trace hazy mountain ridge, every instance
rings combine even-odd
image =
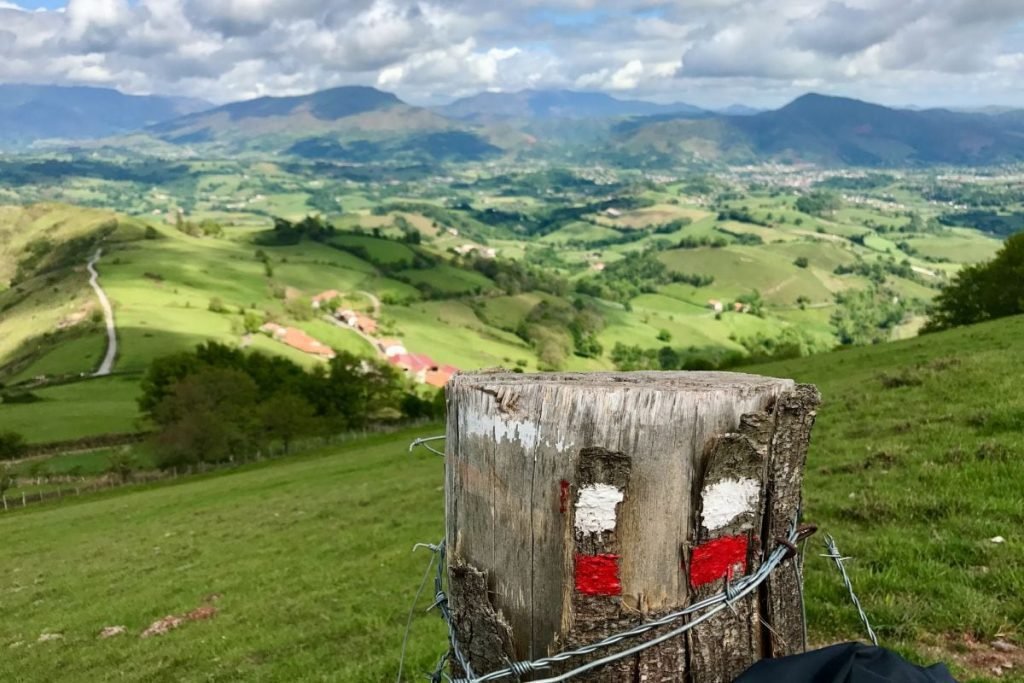
[[[616,128],[617,144],[622,148],[636,152],[646,149],[670,153],[700,147],[703,158],[722,162],[746,162],[756,159],[767,159],[814,162],[829,165],[887,166],[905,164],[991,164],[1024,160],[1024,140],[1019,111],[996,116],[962,113],[941,109],[919,110],[895,109],[848,98],[808,94],[777,110],[746,116],[719,116],[709,127],[698,122],[650,118],[630,121]]]
[[[434,110],[447,117],[461,120],[478,121],[517,119],[577,119],[608,118],[665,114],[711,115],[707,110],[682,102],[663,104],[638,100],[622,100],[600,92],[585,92],[566,90],[525,90],[511,93],[495,93],[487,92],[460,99]]]
[[[115,90],[105,88],[15,84],[0,85],[0,146],[20,147],[42,139],[67,139],[76,140],[98,138],[131,132],[152,124],[190,114],[211,107],[208,102],[189,98],[127,95]]]
[[[748,163],[768,160],[859,166],[936,165],[986,165],[1024,161],[1024,110],[964,112],[945,109],[897,109],[849,98],[807,94],[776,110],[759,111],[738,103],[716,113],[683,103],[667,104],[619,99],[603,93],[560,90],[526,90],[514,93],[483,93],[432,109],[410,105],[393,94],[366,86],[344,86],[298,96],[257,98],[205,109],[205,103],[171,98],[127,96],[112,90],[39,86],[0,86],[0,145],[23,147],[38,139],[74,139],[107,138],[137,132],[167,146],[212,148],[227,153],[249,152],[355,162],[402,160],[473,161],[509,154],[544,156],[676,166],[691,163]]]

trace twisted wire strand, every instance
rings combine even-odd
[[[443,679],[444,658],[434,674],[434,681],[449,680],[453,683],[487,683],[508,678],[518,678],[526,674],[549,669],[554,665],[587,655],[676,622],[690,615],[708,610],[698,617],[668,632],[619,652],[610,654],[556,676],[535,681],[535,683],[561,683],[591,670],[636,654],[689,631],[756,590],[780,564],[790,557],[792,545],[801,539],[796,517],[790,526],[786,543],[780,543],[767,557],[756,572],[728,584],[723,592],[651,621],[613,635],[592,644],[536,660],[511,663],[505,668],[476,677],[461,651],[443,587],[446,563],[444,541],[432,547],[439,554],[438,571],[434,582],[437,590],[435,603],[448,627],[451,654],[466,675],[459,678]]]
[[[409,448],[409,452],[412,452],[415,448],[420,446],[437,455],[443,457],[445,456],[444,452],[438,450],[429,445],[430,442],[447,439],[445,435],[419,438],[418,438],[411,442]]]
[[[872,643],[876,646],[878,645],[878,639],[876,634],[872,627],[869,619],[858,597],[855,592],[850,578],[845,567],[845,562],[851,558],[841,555],[833,536],[827,535],[824,541],[828,553],[821,556],[832,559],[840,572],[852,602],[857,610],[860,618]]]
[[[412,624],[417,604],[430,577],[430,572],[433,567],[434,561],[438,559],[438,555],[435,551],[431,556],[413,600],[408,616],[405,629],[401,648],[398,672],[396,680],[396,683],[401,683],[407,648],[410,637]],[[426,544],[416,544],[413,548],[414,553],[417,549],[425,547],[433,550],[433,546]]]

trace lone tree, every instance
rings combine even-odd
[[[11,431],[0,432],[0,460],[16,460],[24,457],[27,451],[27,444],[25,438],[22,434]]]
[[[936,297],[925,332],[935,331],[1024,313],[1024,232],[1011,236],[991,262],[966,267],[958,273],[951,284]]]

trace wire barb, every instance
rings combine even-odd
[[[850,578],[845,567],[845,562],[851,558],[842,556],[832,535],[827,535],[824,542],[829,554],[823,554],[822,557],[832,559],[840,572],[846,588],[872,643],[876,646],[878,645],[878,638],[870,623],[868,616],[863,608],[859,599],[855,592]]]

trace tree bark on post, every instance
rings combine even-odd
[[[819,398],[816,389],[787,380],[732,373],[552,373],[531,375],[497,371],[457,374],[447,386],[446,502],[449,603],[460,645],[477,675],[595,641],[680,609],[752,571],[785,534],[799,508],[803,463]],[[693,630],[688,638],[675,638],[582,677],[585,681],[729,681],[755,660],[803,649],[800,587],[793,558],[776,569],[777,580]],[[633,639],[562,666],[564,671],[639,642]],[[672,627],[664,627],[645,636],[654,637]]]

